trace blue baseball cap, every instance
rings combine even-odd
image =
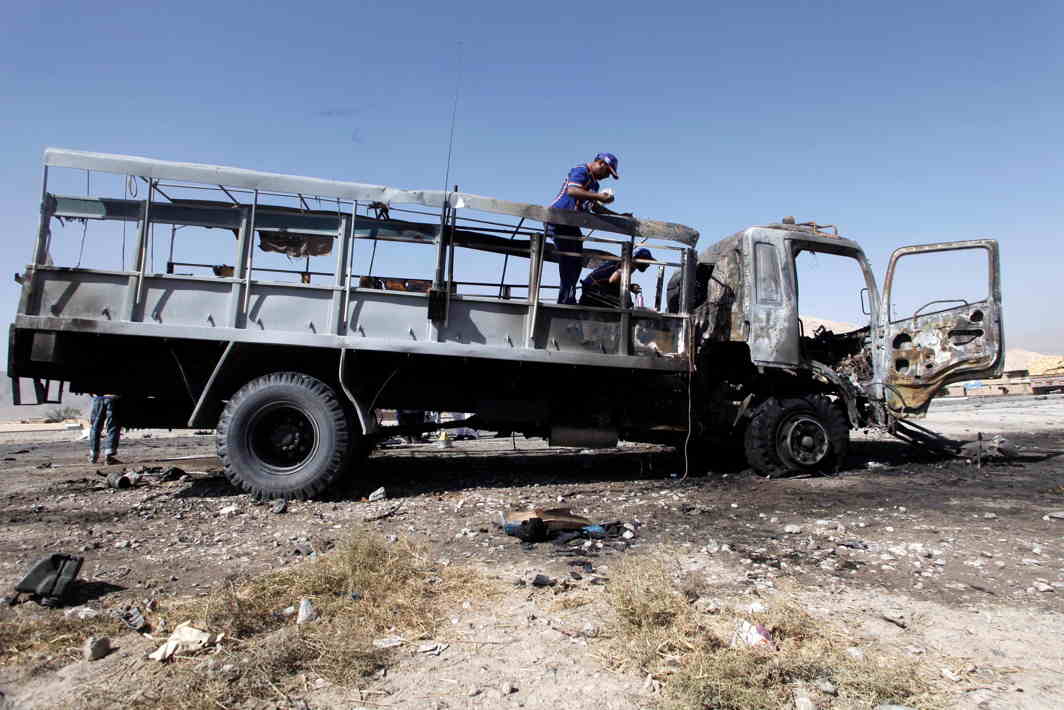
[[[619,160],[613,153],[602,152],[595,155],[595,160],[600,160],[607,164],[611,174],[614,179],[619,179],[618,168]]]
[[[639,248],[633,255],[633,259],[654,260],[654,258],[650,250],[646,248]],[[636,268],[641,271],[645,271],[650,265],[644,263],[636,265]]]

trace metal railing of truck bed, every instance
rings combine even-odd
[[[695,231],[677,224],[580,213],[456,192],[419,191],[133,157],[47,149],[45,163],[40,227],[15,327],[245,342],[271,343],[670,370],[685,370],[689,333],[688,307],[693,280]],[[627,294],[633,268],[641,264],[658,268],[656,307],[661,306],[665,268],[678,268],[681,275],[677,313],[630,307],[605,308],[544,303],[541,291],[558,287],[543,284],[543,264],[561,255],[531,223],[548,221],[614,234],[583,237],[584,242],[610,245],[621,253],[587,249],[584,255],[599,261],[621,261],[621,294]],[[51,265],[52,223],[102,220],[136,224],[132,264],[118,270],[62,267]],[[362,241],[426,244],[434,248],[433,275],[410,288],[391,288],[405,277],[386,277],[355,266],[354,246]],[[60,167],[138,178],[147,189],[143,199],[56,195],[48,192],[49,171]],[[232,230],[235,248],[232,267],[173,259],[173,243],[178,230],[186,226]],[[504,271],[499,281],[454,279],[455,247],[504,255]],[[283,250],[306,257],[304,269],[278,269],[256,264],[255,235],[262,249]],[[148,254],[155,225],[170,226],[171,248],[165,272],[155,270]],[[527,282],[505,282],[510,258],[528,258]],[[334,271],[311,270],[309,254],[315,250],[336,256]],[[675,259],[634,260],[633,249],[645,243]],[[269,280],[277,272],[301,277],[298,283]],[[491,296],[461,293],[467,287],[491,288]],[[392,218],[391,213],[432,218],[431,222]],[[470,212],[501,216],[513,222],[467,216]],[[199,269],[210,273],[178,273],[178,269]],[[290,200],[296,207],[273,204],[279,200]],[[331,284],[312,282],[330,276]]]

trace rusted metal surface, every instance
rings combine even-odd
[[[895,251],[888,266],[883,299],[883,319],[885,326],[877,365],[882,373],[887,409],[896,417],[923,415],[940,389],[952,382],[1001,376],[1004,366],[1004,348],[1000,304],[999,254],[996,240],[982,239],[905,247]],[[988,259],[988,298],[982,301],[928,312],[928,308],[958,301],[933,301],[916,310],[912,316],[889,322],[885,312],[892,300],[893,277],[899,260],[906,255],[985,248]]]

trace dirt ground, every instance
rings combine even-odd
[[[682,479],[683,461],[670,449],[641,445],[600,452],[548,448],[539,440],[484,439],[441,450],[431,443],[378,450],[351,486],[322,501],[290,503],[282,514],[239,493],[221,477],[212,436],[139,432],[125,438],[120,454],[125,469],[178,465],[189,479],[113,490],[103,484],[110,467],[91,466],[71,433],[0,434],[0,585],[7,593],[36,558],[58,551],[85,556],[77,601],[100,610],[165,598],[202,595],[227,574],[264,572],[321,554],[359,525],[429,545],[440,564],[469,565],[511,590],[489,608],[454,609],[448,649],[438,657],[411,652],[365,695],[308,683],[308,707],[565,707],[634,708],[654,705],[654,686],[603,661],[596,635],[604,613],[598,599],[617,561],[641,553],[665,555],[680,574],[697,577],[715,597],[751,602],[786,584],[811,613],[849,629],[856,644],[876,641],[926,661],[941,677],[954,708],[1057,708],[1064,693],[1064,418],[1064,396],[936,403],[925,425],[955,439],[1003,433],[1019,451],[1017,458],[975,466],[974,462],[934,456],[882,436],[856,435],[845,470],[837,476],[767,480],[747,470]],[[0,688],[11,708],[78,707],[79,693],[157,645],[133,634],[116,640],[122,651],[94,664],[33,657],[0,667]],[[599,522],[622,521],[634,527],[634,536],[577,550],[546,543],[526,546],[497,529],[500,511],[558,505]],[[542,589],[511,584],[537,574],[570,583]],[[387,499],[369,504],[362,497],[375,486],[385,486]],[[572,576],[575,551],[594,571]],[[580,596],[580,604],[565,604],[565,594]]]

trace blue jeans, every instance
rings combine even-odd
[[[99,453],[101,434],[106,420],[107,441],[105,455],[111,456],[116,454],[119,446],[120,430],[116,409],[116,397],[109,395],[94,395],[93,400],[90,422],[89,440],[90,452],[93,457],[98,457]]]
[[[560,287],[557,302],[561,304],[577,305],[576,289],[583,266],[583,256],[567,256],[558,254],[558,260]],[[545,229],[546,236],[552,236],[556,248],[561,251],[583,253],[583,242],[578,238],[582,236],[579,228],[567,225],[555,224],[546,224]],[[576,237],[579,239],[568,239],[564,237]]]

